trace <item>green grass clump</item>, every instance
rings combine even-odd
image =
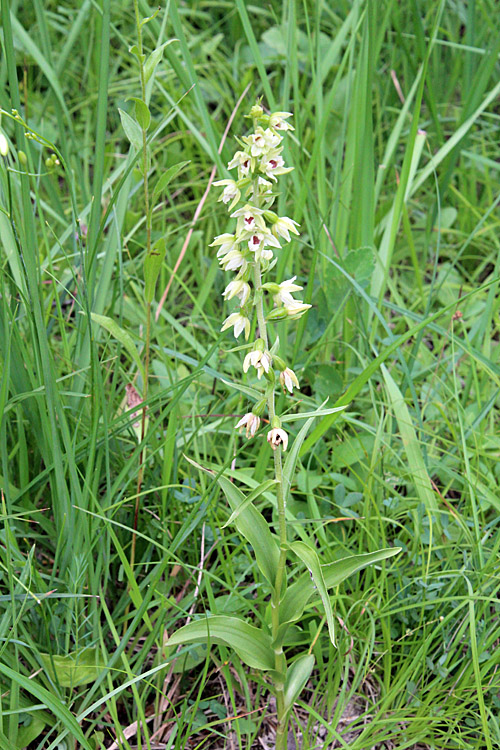
[[[400,545],[403,554],[351,577],[331,600],[342,623],[337,651],[330,646],[314,601],[295,631],[297,645],[311,644],[317,666],[291,723],[303,746],[463,749],[496,747],[500,740],[498,467],[500,370],[498,362],[499,43],[495,2],[284,2],[184,3],[173,0],[143,27],[147,54],[172,39],[145,90],[151,116],[149,177],[154,186],[173,164],[188,162],[160,195],[152,215],[152,242],[166,237],[167,254],[158,283],[157,299],[170,284],[164,304],[153,308],[146,452],[134,566],[130,560],[140,447],[134,427],[136,410],[127,406],[127,384],[143,385],[133,348],[143,355],[146,313],[142,267],[147,239],[140,154],[128,140],[118,110],[133,114],[132,96],[140,96],[137,66],[129,47],[136,43],[133,5],[107,0],[80,3],[3,0],[1,13],[0,107],[10,150],[0,163],[0,485],[2,490],[0,626],[0,746],[19,748],[119,748],[251,747],[259,735],[271,744],[274,718],[265,683],[220,647],[185,649],[174,664],[165,642],[187,618],[206,613],[256,615],[263,600],[254,558],[230,528],[221,528],[230,514],[220,493],[184,459],[227,467],[227,475],[249,486],[267,477],[265,432],[249,444],[234,431],[235,418],[248,411],[245,393],[226,385],[240,380],[240,355],[220,332],[225,281],[208,243],[228,225],[215,191],[205,194],[214,166],[220,179],[233,150],[232,134],[245,132],[244,114],[259,95],[269,109],[294,110],[295,138],[289,138],[287,159],[295,168],[278,199],[278,211],[301,222],[301,236],[279,260],[278,274],[297,275],[313,308],[297,325],[273,328],[300,377],[304,412],[323,404],[350,403],[346,411],[316,420],[306,442],[288,510],[296,532],[316,533],[331,561],[346,555]],[[247,85],[249,89],[219,152],[228,120]],[[120,335],[95,322],[96,315],[112,319]],[[272,521],[266,496],[257,503]],[[139,2],[144,18],[156,9]]]

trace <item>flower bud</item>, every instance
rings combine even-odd
[[[273,356],[273,360],[276,366],[280,371],[284,371],[286,368],[286,364],[282,358],[275,354]]]
[[[264,111],[261,105],[257,103],[255,103],[250,110],[249,116],[252,118],[257,119],[261,118],[264,113]]]
[[[265,411],[267,404],[267,400],[266,398],[262,398],[261,400],[256,403],[252,409],[252,413],[259,417],[262,416]]]
[[[281,428],[281,421],[279,417],[275,415],[270,421],[270,424],[273,429],[277,429]]]
[[[274,309],[267,315],[266,320],[283,320],[288,318],[289,316],[288,310],[284,307]]]
[[[25,166],[27,165],[27,157],[24,151],[20,150],[18,152],[18,158],[20,163]]]

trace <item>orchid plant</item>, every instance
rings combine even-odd
[[[266,480],[246,495],[221,472],[195,465],[214,476],[224,493],[232,511],[229,521],[253,548],[257,565],[269,594],[269,601],[261,615],[259,627],[240,618],[214,614],[197,619],[182,627],[169,638],[168,647],[202,642],[229,646],[248,667],[267,673],[276,701],[276,749],[286,748],[287,728],[291,710],[310,677],[314,666],[312,646],[300,654],[294,649],[291,625],[299,620],[311,600],[316,604],[319,597],[324,609],[331,641],[335,645],[334,615],[329,591],[354,572],[397,553],[399,549],[388,549],[345,557],[332,563],[322,564],[315,540],[294,524],[286,506],[301,447],[307,432],[316,417],[345,408],[319,409],[311,413],[281,416],[276,413],[276,393],[278,382],[290,398],[299,387],[298,376],[279,353],[279,339],[270,340],[268,321],[298,320],[311,306],[293,296],[302,290],[295,277],[279,282],[270,278],[283,243],[289,243],[292,235],[299,235],[297,221],[279,216],[271,209],[277,197],[274,188],[279,177],[291,171],[283,160],[283,135],[292,130],[289,111],[266,114],[259,101],[249,112],[254,132],[237,140],[240,147],[227,167],[237,170],[237,179],[222,179],[213,185],[223,188],[219,200],[228,206],[231,218],[236,220],[235,231],[217,236],[213,243],[222,269],[236,274],[223,291],[224,300],[236,299],[239,307],[224,320],[221,331],[232,329],[236,339],[242,334],[248,343],[252,329],[256,331],[255,339],[241,348],[247,350],[241,369],[266,383],[264,389],[248,391],[255,394],[255,405],[234,425],[250,439],[257,435],[266,409],[269,423],[267,438],[274,460],[274,478]],[[272,530],[254,501],[269,498],[274,488],[275,494],[276,527]],[[283,454],[289,446],[289,435],[282,425],[292,418],[306,420],[295,438],[284,462]],[[286,563],[292,556],[306,569],[293,581]]]

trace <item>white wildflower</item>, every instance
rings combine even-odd
[[[292,113],[286,112],[276,112],[271,114],[269,121],[270,127],[279,130],[294,130],[294,128],[285,120],[292,116]]]
[[[281,217],[271,226],[271,231],[275,236],[279,236],[286,240],[286,242],[290,242],[290,232],[299,235],[299,233],[296,227],[300,225],[297,222],[287,217]]]
[[[224,189],[222,193],[218,199],[219,203],[221,201],[225,204],[231,202],[230,209],[240,200],[241,192],[238,187],[236,181],[228,179],[220,180],[213,183],[214,186],[218,186],[225,185]]]
[[[288,435],[283,429],[279,428],[272,428],[267,434],[267,440],[271,446],[273,450],[277,449],[279,445],[282,445],[284,452],[287,448],[288,442]]]
[[[221,258],[220,257],[234,250],[238,250],[239,240],[235,234],[224,233],[224,234],[215,237],[213,242],[209,246],[211,247],[216,246],[220,246],[217,252],[217,257]]]
[[[245,357],[243,365],[243,371],[246,373],[251,365],[256,368],[258,377],[260,379],[263,373],[268,373],[272,364],[272,359],[271,355],[268,351],[256,349],[248,353]]]
[[[244,255],[238,250],[233,250],[220,259],[219,262],[222,268],[226,271],[240,270],[243,274],[245,272],[248,266],[248,262]]]
[[[293,370],[287,367],[280,373],[279,379],[281,384],[284,391],[287,390],[293,395],[293,387],[300,389],[299,383],[297,378]]]
[[[245,339],[248,339],[250,331],[250,320],[246,316],[239,312],[236,312],[229,315],[224,322],[221,328],[221,333],[231,327],[234,327],[234,335],[237,339],[244,330],[245,333]]]
[[[244,426],[245,427],[246,433],[247,438],[253,437],[260,426],[260,417],[251,412],[244,415],[235,426],[236,429],[240,428],[240,433]]]
[[[243,306],[247,301],[251,292],[251,288],[249,284],[240,278],[237,278],[229,283],[223,293],[223,297],[227,300],[229,300],[236,296],[240,299],[240,306]]]
[[[6,157],[9,151],[9,145],[7,139],[4,134],[0,131],[0,155]]]
[[[285,307],[288,317],[291,319],[297,319],[301,317],[312,305],[301,302],[297,300],[293,300],[291,305],[290,303],[285,303]]]
[[[260,162],[259,166],[259,170],[272,180],[276,182],[276,176],[292,171],[292,168],[286,168],[284,165],[284,161],[281,155],[276,151],[271,151],[266,154]]]
[[[243,151],[237,151],[232,160],[228,164],[228,169],[238,168],[238,174],[239,178],[248,176],[250,170],[251,164],[251,160],[250,155]]]
[[[245,230],[248,231],[253,231],[258,228],[265,229],[265,223],[262,216],[264,210],[253,206],[247,203],[246,205],[231,214],[231,218],[238,218],[238,227],[239,231]]]
[[[273,297],[276,306],[284,305],[287,306],[293,306],[297,301],[292,296],[292,292],[303,290],[303,287],[294,283],[296,278],[296,275],[290,279],[284,281],[279,284],[279,291],[274,294]]]

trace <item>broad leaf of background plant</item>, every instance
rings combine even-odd
[[[78,653],[72,653],[62,656],[43,653],[38,654],[45,668],[51,679],[62,687],[73,687],[90,683],[96,680],[103,667],[97,666],[98,650],[94,648],[90,648]]]
[[[338,260],[347,273],[356,280],[361,287],[367,287],[373,272],[374,266],[373,249],[366,247],[362,247],[355,250],[349,251],[342,260]],[[327,264],[325,268],[325,297],[330,313],[335,314],[352,287],[349,282],[345,277],[336,267],[331,264]]]

